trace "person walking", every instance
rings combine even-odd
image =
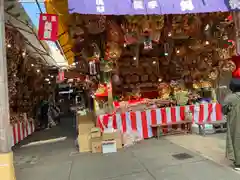
[[[227,121],[227,128],[226,149],[226,155],[229,160],[233,161],[234,167],[234,169],[239,171],[240,169],[240,79],[235,79],[235,78],[231,80],[230,85],[230,89],[232,93],[226,96],[224,101],[223,104],[223,114],[226,115]]]
[[[48,101],[44,100],[43,99],[41,103],[40,114],[40,124],[41,128],[47,129],[48,127],[48,117],[49,105]]]

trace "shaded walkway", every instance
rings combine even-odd
[[[23,167],[31,165],[38,163],[43,163],[47,162],[60,160],[60,162],[62,158],[68,158],[69,154],[76,152],[76,148],[74,143],[75,137],[75,128],[73,127],[73,123],[74,117],[70,117],[66,118],[62,118],[61,124],[60,126],[56,126],[50,129],[36,132],[32,135],[25,139],[19,144],[13,148],[15,164],[16,166],[20,165]]]

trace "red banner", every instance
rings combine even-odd
[[[240,56],[234,56],[233,55],[232,60],[235,64],[236,65],[236,69],[232,72],[232,77],[236,78],[240,78]]]
[[[39,40],[43,40],[56,41],[58,38],[58,16],[55,14],[40,14],[39,23],[38,36]]]
[[[59,71],[58,74],[57,79],[57,83],[59,83],[63,82],[65,78],[64,71]]]

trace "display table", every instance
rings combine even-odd
[[[24,121],[26,122],[19,122],[13,125],[12,126],[12,133],[11,146],[14,146],[15,145],[21,141],[25,138],[30,135],[35,131],[35,127],[34,122]]]
[[[217,103],[211,103],[209,104],[192,105],[186,106],[179,106],[163,108],[146,110],[142,111],[127,112],[123,113],[119,113],[100,115],[97,118],[97,124],[103,131],[105,127],[106,128],[112,128],[121,130],[123,132],[134,131],[138,131],[139,135],[140,135],[144,138],[149,138],[153,137],[153,131],[150,125],[157,124],[170,124],[175,122],[184,121],[186,113],[191,113],[193,118],[192,119],[193,123],[196,122],[209,122],[218,121],[222,120],[222,112],[221,105]]]

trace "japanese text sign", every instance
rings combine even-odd
[[[38,35],[39,40],[43,40],[56,41],[58,38],[58,16],[55,14],[40,14],[39,22],[39,26]]]
[[[59,71],[58,74],[57,79],[57,83],[64,81],[65,77],[64,71]]]

